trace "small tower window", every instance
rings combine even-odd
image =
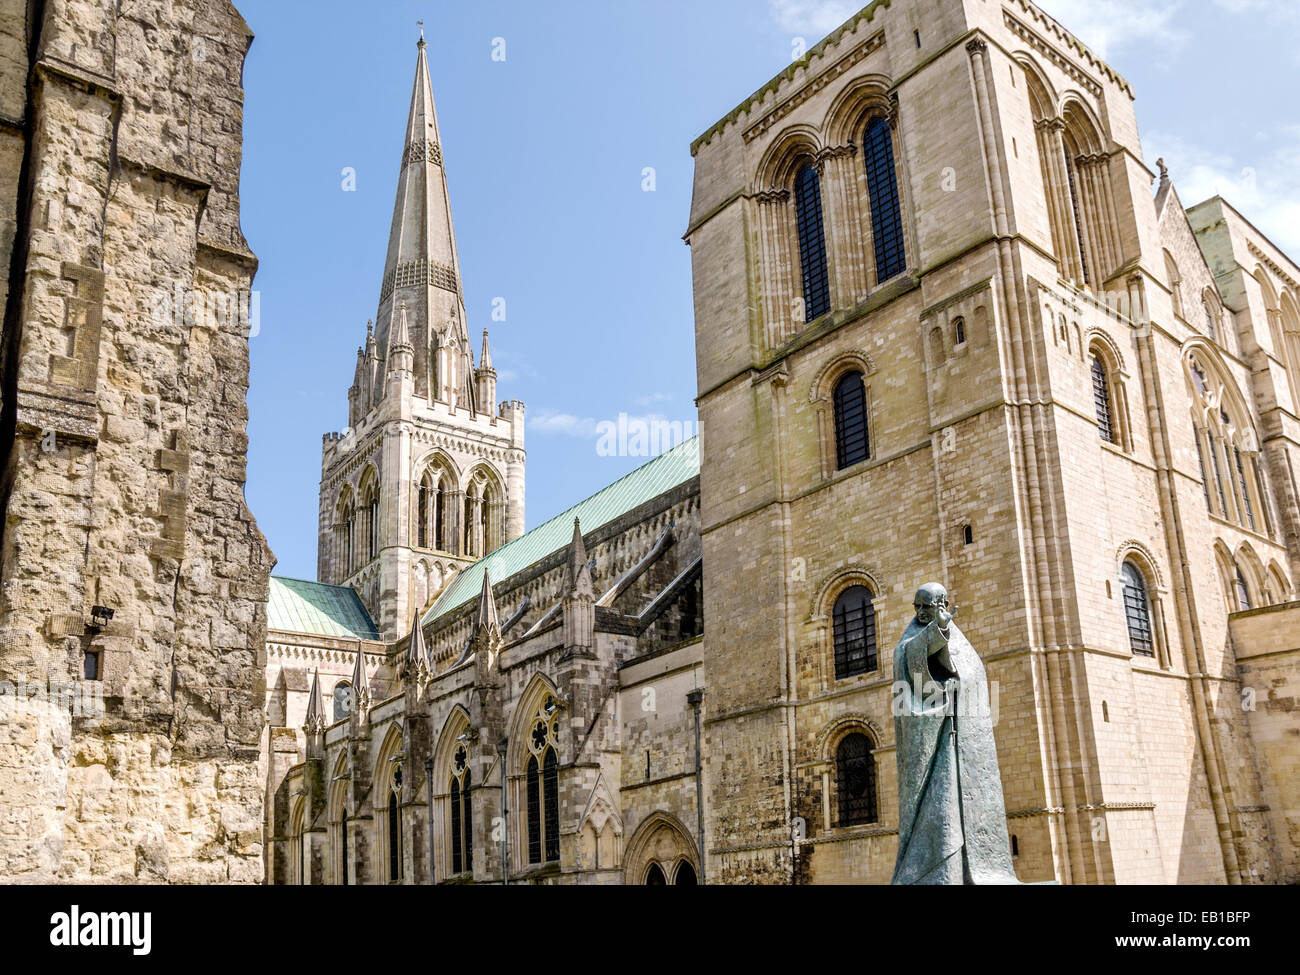
[[[836,751],[836,762],[838,825],[842,827],[877,822],[876,773],[871,741],[865,734],[858,732],[846,736],[839,744]]]
[[[864,586],[853,586],[840,595],[836,601],[833,613],[833,628],[835,675],[837,680],[875,671],[878,665],[876,622],[872,592]]]
[[[1149,600],[1145,581],[1141,573],[1132,562],[1124,562],[1121,573],[1124,606],[1131,650],[1135,654],[1146,656],[1154,656],[1154,648]]]
[[[1093,387],[1095,410],[1101,439],[1108,443],[1116,443],[1107,370],[1100,357],[1094,353],[1091,362],[1091,374]]]
[[[838,469],[845,469],[869,459],[870,454],[865,385],[862,372],[855,371],[846,374],[838,381],[833,392]]]
[[[1235,586],[1238,605],[1240,611],[1245,611],[1253,608],[1250,592],[1246,579],[1242,570],[1238,567],[1236,573]]]
[[[964,544],[968,546],[973,544],[973,527],[969,524],[963,526],[963,538]]]
[[[954,346],[960,346],[966,343],[966,330],[964,318],[959,317],[954,320]]]

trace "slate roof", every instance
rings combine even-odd
[[[271,576],[268,604],[268,628],[335,638],[379,640],[378,631],[356,592],[352,588],[276,576]]]
[[[425,625],[479,597],[484,571],[490,572],[491,579],[500,582],[571,544],[574,517],[578,517],[584,536],[700,474],[698,437],[692,437],[516,539],[507,543],[463,570],[450,584],[421,620]]]

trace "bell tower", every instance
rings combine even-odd
[[[496,379],[485,329],[479,363],[475,365],[462,289],[445,165],[424,40],[421,34],[377,312],[358,349],[346,430],[324,435],[319,514],[318,574],[321,581],[350,586],[358,592],[383,633],[396,637],[461,568],[524,532],[524,406],[516,400],[496,404]]]

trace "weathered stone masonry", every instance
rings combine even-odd
[[[0,680],[31,689],[94,674],[104,702],[103,716],[77,714],[50,697],[11,693],[0,728],[0,875],[19,881],[256,882],[261,872],[259,763],[267,578],[274,559],[244,500],[249,349],[248,295],[257,263],[239,228],[238,191],[242,112],[241,71],[252,34],[231,3],[217,0],[117,4],[106,0],[3,0],[0,21],[0,251],[10,274],[0,286],[4,309],[0,503],[4,509],[0,562]],[[106,626],[91,623],[94,605],[114,609]]]

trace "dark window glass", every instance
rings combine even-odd
[[[1091,373],[1096,414],[1101,438],[1106,442],[1114,444],[1116,440],[1112,416],[1109,386],[1106,368],[1099,356],[1093,354],[1091,364]]]
[[[346,808],[342,813],[340,825],[340,875],[342,885],[348,885],[348,820]]]
[[[1091,283],[1088,265],[1080,212],[1080,205],[1073,162],[1067,159],[1066,170],[1075,227],[1080,253],[1081,269],[1085,283]]]
[[[453,778],[451,783],[450,794],[450,808],[452,861],[451,872],[456,875],[464,870],[462,851],[461,795],[459,781]]]
[[[99,680],[99,671],[100,653],[97,651],[88,651],[84,653],[83,664],[83,676],[85,680],[90,681]]]
[[[417,543],[419,547],[428,547],[428,514],[429,492],[427,486],[421,484],[418,494],[418,539]]]
[[[473,841],[473,820],[471,796],[471,773],[467,770],[464,776],[464,786],[461,799],[463,806],[464,862],[464,869],[468,871],[472,870],[473,863],[472,859]]]
[[[1154,648],[1149,604],[1146,585],[1142,573],[1131,563],[1127,562],[1122,566],[1121,580],[1124,608],[1132,653],[1148,656],[1154,656]]]
[[[865,158],[871,213],[877,280],[881,284],[906,270],[906,258],[891,129],[885,118],[876,117],[867,127],[864,140]]]
[[[548,862],[559,860],[559,819],[558,796],[558,762],[554,749],[548,749],[545,756],[543,773],[543,787],[545,803],[545,857]]]
[[[843,376],[835,386],[833,398],[838,469],[845,469],[870,458],[869,432],[868,428],[865,386],[862,373],[854,371]]]
[[[794,196],[796,212],[796,222],[800,251],[805,320],[810,322],[830,311],[828,274],[819,179],[816,169],[810,164],[805,164],[796,175]]]
[[[855,586],[845,591],[836,601],[833,617],[835,665],[836,680],[860,674],[877,670],[876,619],[871,591],[862,586]]]
[[[839,744],[836,756],[839,826],[847,826],[870,823],[877,821],[875,767],[870,740],[862,732],[847,735]]]
[[[402,865],[400,845],[401,832],[400,823],[399,805],[396,793],[390,791],[387,812],[389,874],[389,880],[399,880],[402,876]]]
[[[955,321],[954,329],[955,337],[954,345],[960,345],[966,343],[966,335],[964,319],[959,317]]]
[[[529,863],[541,863],[541,787],[538,762],[535,756],[529,758],[526,777],[527,805],[528,857]]]
[[[1240,450],[1233,447],[1243,509],[1248,523],[1251,530],[1256,530],[1256,523],[1247,485],[1244,462]]]
[[[646,875],[645,885],[658,886],[667,885],[662,869],[656,864],[652,864]]]
[[[1235,582],[1238,605],[1241,611],[1249,610],[1253,608],[1248,585],[1242,571],[1238,568]]]
[[[698,885],[697,875],[692,865],[686,862],[682,862],[677,871],[674,880],[674,885],[682,885],[693,886]]]

